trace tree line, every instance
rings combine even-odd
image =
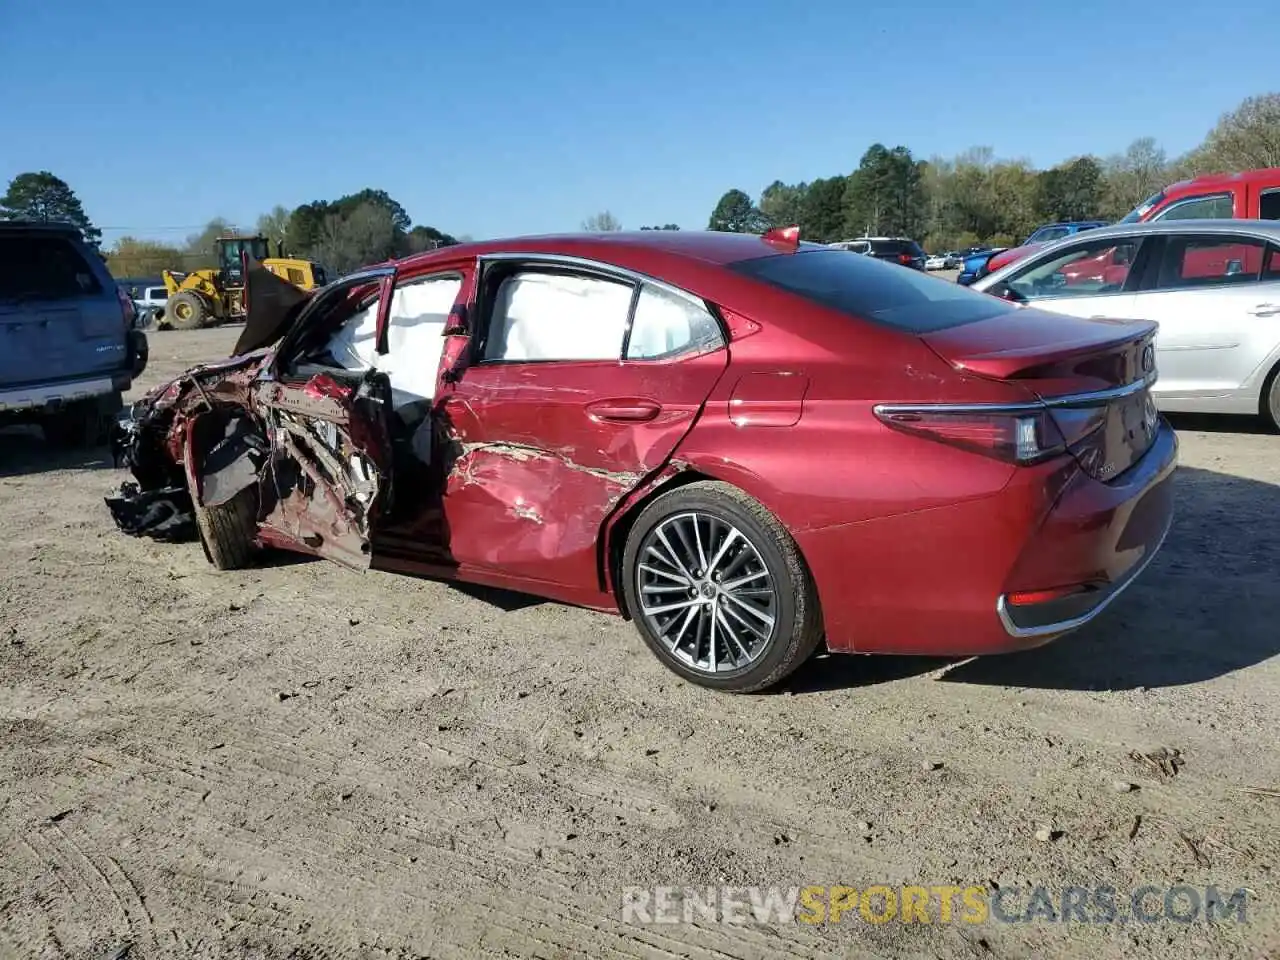
[[[252,229],[217,217],[179,246],[126,236],[119,239],[105,255],[114,276],[153,276],[166,269],[187,271],[216,266],[215,240],[221,236],[255,234],[267,238],[272,257],[278,254],[317,261],[332,273],[343,274],[361,266],[438,247],[460,243],[460,239],[429,225],[414,225],[404,208],[384,190],[367,189],[330,201],[316,201],[291,209],[279,205],[258,217]]]
[[[1247,98],[1237,109],[1224,114],[1199,146],[1182,156],[1171,159],[1152,137],[1137,138],[1122,154],[1106,157],[1088,155],[1072,158],[1046,170],[1038,170],[1025,160],[997,159],[990,147],[973,148],[953,158],[916,159],[908,147],[872,144],[851,173],[797,183],[774,180],[755,200],[742,189],[730,189],[719,199],[708,222],[708,230],[759,233],[771,227],[799,224],[802,238],[826,243],[866,235],[906,236],[921,241],[929,251],[958,250],[977,243],[1013,247],[1042,223],[1072,220],[1118,220],[1152,194],[1172,182],[1199,174],[1280,166],[1280,92]]]
[[[218,216],[179,244],[123,236],[110,249],[100,250],[114,277],[153,277],[166,270],[187,271],[217,266],[216,239],[226,236],[252,234],[266,237],[270,251],[317,261],[338,275],[368,264],[460,242],[458,238],[431,226],[413,224],[405,209],[384,190],[367,189],[330,201],[314,201],[291,210],[279,205],[259,217],[251,229]],[[14,177],[0,203],[0,218],[68,222],[78,227],[88,243],[99,249],[102,233],[86,214],[78,197],[68,184],[49,171],[25,172]]]

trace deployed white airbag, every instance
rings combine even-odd
[[[333,359],[345,369],[355,371],[377,369],[388,374],[392,390],[393,404],[397,408],[433,397],[439,360],[443,347],[443,330],[461,286],[461,279],[456,276],[399,286],[393,295],[388,324],[388,354],[379,356],[375,348],[376,320],[379,305],[377,299],[336,331],[328,343],[328,350]]]
[[[542,273],[523,273],[504,280],[499,289],[492,319],[492,334],[486,356],[490,359],[520,360],[619,360],[633,289],[628,285],[596,278]]]

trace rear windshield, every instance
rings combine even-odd
[[[915,254],[919,247],[914,241],[906,240],[872,240],[871,245],[872,252],[878,254],[895,254],[904,253]]]
[[[1016,309],[996,298],[915,270],[840,251],[821,250],[769,256],[730,263],[728,269],[772,285],[838,311],[910,333],[925,333],[989,318]]]
[[[61,236],[34,235],[29,233],[20,235],[0,235],[0,300],[59,299],[101,293],[101,287],[96,277],[73,243]]]

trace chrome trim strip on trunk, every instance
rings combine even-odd
[[[1056,396],[1034,401],[1007,403],[985,403],[965,404],[949,403],[875,404],[873,412],[877,417],[920,412],[947,413],[1029,413],[1042,411],[1046,408],[1081,407],[1094,406],[1131,396],[1151,387],[1158,379],[1154,373],[1131,383],[1103,390]]]

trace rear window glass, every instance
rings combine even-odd
[[[101,287],[93,272],[73,244],[63,237],[25,234],[0,236],[0,299],[58,299],[100,293]]]
[[[735,272],[772,285],[838,311],[910,333],[925,333],[993,317],[1016,308],[998,299],[923,273],[864,257],[851,256],[841,251],[815,251],[783,254],[734,262],[727,266]]]
[[[912,253],[914,244],[912,242],[903,240],[876,240],[871,243],[872,252],[880,254],[896,254],[904,252]]]

